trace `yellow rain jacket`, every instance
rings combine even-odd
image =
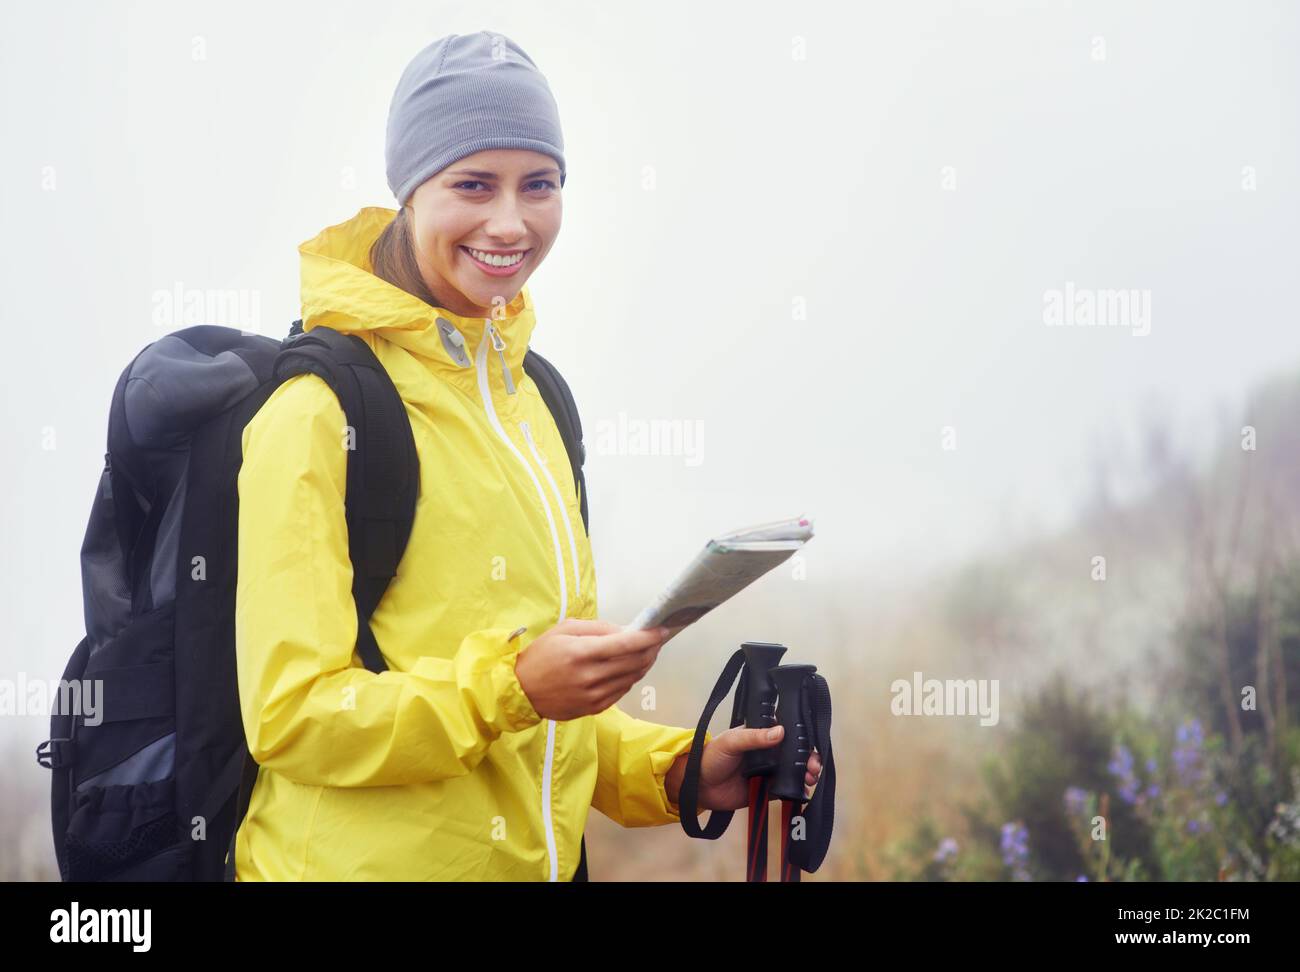
[[[298,375],[279,387],[242,432],[236,630],[239,689],[244,730],[260,772],[236,844],[236,880],[570,880],[576,869],[590,806],[628,828],[678,822],[663,776],[690,744],[693,731],[637,720],[614,706],[597,715],[561,722],[540,717],[523,691],[514,670],[517,654],[564,618],[597,618],[595,570],[563,441],[522,361],[536,322],[527,286],[495,320],[462,317],[423,302],[372,274],[368,249],[396,211],[374,206],[300,245],[304,330],[323,325],[360,335],[379,357],[405,403],[420,460],[420,489],[409,546],[371,624],[390,671],[372,674],[353,656],[357,629],[344,509],[346,466],[343,411],[331,389],[317,375]]]

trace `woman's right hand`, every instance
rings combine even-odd
[[[565,721],[602,712],[619,699],[651,669],[664,642],[681,629],[660,627],[642,631],[625,629],[621,626],[600,620],[568,619],[545,632],[518,654],[515,667],[518,680],[537,713],[544,718]]]

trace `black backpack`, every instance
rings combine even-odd
[[[245,814],[258,769],[246,746],[239,706],[234,635],[239,475],[244,427],[280,383],[297,374],[316,373],[334,389],[356,440],[348,453],[346,514],[358,620],[358,654],[371,672],[387,669],[368,623],[404,552],[411,529],[419,483],[418,457],[402,401],[386,372],[364,340],[320,326],[304,333],[298,320],[282,342],[223,326],[200,325],[173,332],[146,346],[122,373],[111,400],[106,457],[81,550],[86,635],[77,645],[63,675],[49,739],[37,748],[38,762],[52,773],[52,825],[58,864],[64,881],[233,881],[235,834]],[[588,518],[581,425],[569,387],[551,364],[529,348],[522,363],[554,417],[570,458],[585,527]],[[76,691],[91,681],[99,686],[97,706]],[[576,880],[587,880],[585,838]]]

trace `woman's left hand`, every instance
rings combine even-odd
[[[783,727],[779,726],[772,729],[731,728],[712,738],[704,749],[701,761],[697,810],[735,810],[747,807],[749,802],[749,781],[740,775],[743,754],[747,751],[770,748],[779,745],[783,736]],[[665,778],[665,788],[672,803],[677,804],[688,753],[683,753],[676,761]],[[810,788],[816,785],[822,769],[822,761],[815,750],[810,756],[804,779],[806,797]]]

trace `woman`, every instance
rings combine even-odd
[[[421,486],[411,537],[399,570],[373,616],[372,627],[390,670],[376,675],[352,661],[357,630],[344,509],[346,466],[344,414],[332,390],[315,374],[283,383],[244,430],[240,496],[237,644],[240,695],[247,741],[261,769],[236,846],[236,880],[570,880],[578,869],[582,832],[591,806],[629,828],[679,822],[676,800],[693,731],[633,719],[613,704],[650,670],[669,630],[635,632],[597,619],[595,573],[563,442],[522,361],[536,322],[526,281],[547,255],[560,229],[565,162],[556,106],[545,80],[525,53],[507,38],[486,32],[442,38],[422,51],[404,71],[389,110],[386,159],[389,183],[402,209],[368,208],[301,245],[303,329],[327,326],[365,339],[392,378],[406,406],[419,455]],[[700,809],[744,807],[748,792],[738,770],[744,750],[775,745],[781,737],[739,727],[707,739],[701,772]]]

